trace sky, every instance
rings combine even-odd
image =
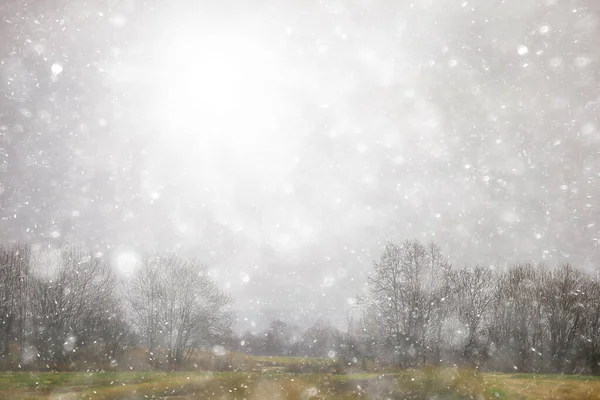
[[[265,309],[294,310],[284,318],[344,318],[387,242],[413,239],[437,242],[455,266],[479,264],[500,268],[513,262],[570,262],[594,274],[598,267],[600,164],[599,101],[600,7],[595,0],[413,1],[323,1],[281,2],[121,0],[89,2],[8,0],[0,8],[0,240],[49,244],[80,243],[105,256],[121,274],[127,263],[150,251],[174,251],[202,260],[235,299],[235,308],[245,315]]]

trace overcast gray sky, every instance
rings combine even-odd
[[[339,316],[360,289],[387,240],[435,240],[456,265],[479,263],[500,266],[516,261],[557,262],[565,259],[593,272],[598,266],[600,171],[599,95],[600,7],[595,0],[411,1],[194,2],[190,1],[9,1],[0,6],[0,229],[3,241],[25,240],[42,243],[81,242],[115,260],[115,254],[140,254],[149,250],[175,250],[203,259],[233,294],[240,310],[272,303],[281,308],[331,310]]]

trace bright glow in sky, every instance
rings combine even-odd
[[[277,64],[272,54],[255,39],[241,34],[231,33],[174,32],[167,34],[163,41],[158,43],[165,51],[160,52],[164,58],[155,65],[158,79],[155,83],[158,93],[156,106],[161,110],[160,115],[165,128],[171,131],[185,133],[234,136],[237,142],[242,145],[258,140],[262,134],[272,128],[274,118],[273,109],[277,95]]]
[[[307,284],[316,294],[348,284],[355,293],[388,239],[435,239],[454,262],[502,264],[511,261],[570,259],[591,269],[598,264],[597,184],[598,144],[593,42],[599,26],[592,12],[572,12],[572,5],[555,1],[543,18],[532,2],[482,2],[477,10],[462,6],[436,7],[425,1],[394,4],[323,2],[236,4],[217,2],[135,2],[113,13],[93,14],[83,6],[61,10],[67,16],[47,28],[34,17],[3,26],[7,32],[0,84],[8,108],[0,132],[12,141],[14,160],[3,173],[3,236],[9,239],[69,241],[81,239],[107,254],[106,246],[126,246],[141,255],[148,250],[176,249],[198,256],[251,299],[256,294],[266,301],[265,288],[288,285],[291,296],[304,296],[298,285]],[[239,273],[269,277],[264,286],[245,284]],[[508,33],[502,18],[487,18],[497,12],[516,17]],[[122,256],[117,263],[127,272],[132,257]],[[346,304],[347,291],[339,291],[338,304]],[[339,268],[347,269],[347,279],[336,274]],[[48,7],[46,15],[61,14]],[[576,43],[559,37],[577,37]]]

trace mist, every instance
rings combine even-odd
[[[241,2],[101,1],[95,3],[11,0],[0,5],[0,231],[2,241],[45,244],[79,243],[112,260],[158,251],[173,251],[200,259],[230,292],[241,315],[252,315],[268,308],[336,319],[344,316],[388,242],[414,238],[438,243],[453,265],[477,264],[499,268],[520,261],[570,262],[593,274],[597,271],[599,169],[598,96],[600,8],[593,1],[349,1],[282,3],[264,1],[249,5]]]

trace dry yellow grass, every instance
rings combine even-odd
[[[164,398],[171,400],[194,399],[245,399],[249,400],[272,399],[278,400],[297,399],[351,399],[408,398],[416,400],[427,399],[462,400],[468,399],[489,400],[527,400],[540,399],[585,400],[600,399],[600,378],[577,376],[479,373],[473,369],[450,368],[425,368],[384,373],[340,374],[316,373],[303,374],[283,373],[225,372],[216,373],[178,372],[162,373],[158,372],[52,373],[0,373],[0,399],[27,399],[31,400],[50,399],[98,399],[102,400]]]
[[[487,394],[498,398],[532,400],[542,399],[547,400],[600,400],[600,379],[596,377],[578,376],[579,375],[568,376],[541,374],[537,375],[533,374],[509,374],[489,373],[484,375],[484,384],[487,389]]]
[[[0,398],[25,399],[98,399],[102,400],[117,399],[157,398],[180,399],[246,399],[250,400],[271,399],[279,400],[296,399],[343,399],[402,398],[408,396],[412,399],[427,399],[442,392],[452,394],[452,399],[473,399],[473,387],[477,386],[480,379],[472,374],[456,370],[444,376],[432,368],[426,371],[408,371],[385,375],[373,374],[335,375],[329,374],[253,373],[243,372],[203,373],[184,372],[170,373],[119,373],[100,374],[98,379],[79,373],[36,374],[33,378],[26,374],[13,375],[4,380],[4,387],[0,386]]]

